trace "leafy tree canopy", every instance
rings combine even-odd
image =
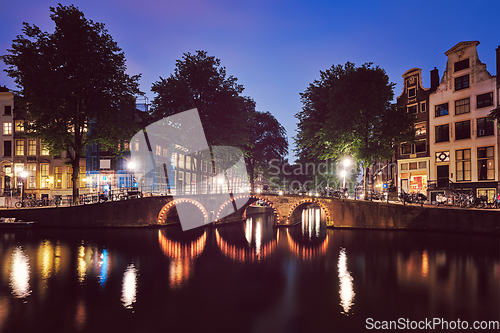
[[[323,160],[329,158],[338,159],[345,155],[350,155],[358,160],[370,163],[376,158],[387,159],[392,156],[394,144],[402,140],[410,140],[414,137],[413,122],[413,117],[405,112],[400,112],[391,105],[393,97],[393,83],[389,83],[389,79],[384,70],[378,67],[372,67],[370,63],[357,67],[352,63],[348,62],[344,66],[340,65],[334,66],[325,71],[320,71],[320,78],[309,85],[305,92],[300,94],[303,105],[302,111],[296,114],[299,129],[296,137],[297,151],[302,159],[319,159]]]
[[[394,84],[390,82],[384,70],[369,63],[356,67],[353,63],[347,62],[344,66],[336,65],[325,71],[320,71],[320,79],[311,83],[304,93],[300,94],[303,105],[302,111],[296,114],[298,121],[298,133],[295,139],[297,147],[297,153],[302,160],[329,159],[338,160],[348,154],[367,168],[376,160],[390,159],[394,151],[393,147],[403,141],[410,141],[414,140],[413,116],[397,109],[391,105]]]
[[[244,89],[242,85],[237,83],[237,78],[227,74],[225,67],[221,66],[220,60],[208,55],[206,51],[196,51],[196,54],[184,53],[181,59],[176,61],[175,71],[167,78],[162,78],[153,84],[152,91],[157,94],[152,103],[152,114],[155,120],[194,108],[198,109],[208,143],[212,145],[226,145],[243,147],[249,142],[246,136],[248,123],[248,113],[256,108],[254,101],[247,97],[241,96]]]
[[[255,170],[265,172],[269,169],[269,163],[273,160],[281,161],[288,152],[288,142],[285,129],[270,112],[253,111],[250,114],[248,134],[249,144],[245,149],[246,153],[245,161],[248,169],[253,192]]]
[[[31,120],[27,129],[31,135],[40,138],[52,152],[66,151],[70,162],[73,167],[73,183],[78,183],[80,157],[84,156],[86,145],[92,142],[99,142],[106,147],[116,147],[117,141],[124,138],[129,139],[134,130],[130,122],[135,105],[135,94],[139,94],[138,85],[139,76],[127,76],[124,54],[108,33],[103,24],[86,19],[83,13],[75,6],[63,6],[59,4],[56,8],[50,6],[50,17],[56,25],[53,33],[44,32],[37,26],[24,23],[23,34],[15,39],[4,60],[9,67],[6,71],[10,77],[14,78],[19,91],[16,110],[26,106]],[[73,192],[75,201],[79,190],[75,185]]]

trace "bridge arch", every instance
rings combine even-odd
[[[325,215],[326,216],[326,220],[327,226],[331,218],[328,208],[321,202],[312,198],[305,198],[303,199],[298,201],[293,205],[291,207],[287,214],[285,221],[286,225],[290,224],[290,221],[296,209],[304,205],[315,204],[319,206],[321,210]]]
[[[167,219],[168,212],[176,205],[182,203],[187,203],[191,204],[195,206],[199,209],[202,214],[204,219],[204,223],[207,224],[208,222],[208,214],[205,208],[202,204],[195,200],[190,198],[178,198],[180,199],[175,199],[166,204],[160,211],[158,215],[157,222],[159,224],[165,224],[167,223],[166,219]]]
[[[247,196],[249,195],[242,195],[232,198],[234,199],[228,200],[221,205],[217,213],[216,217],[216,221],[218,221],[221,217],[221,215],[224,209],[225,208],[234,201],[240,199],[245,198],[249,198],[248,202],[247,203],[244,207],[246,208],[245,209],[252,203],[256,201],[261,200],[265,202],[270,208],[272,208],[277,217],[277,221],[281,221],[280,220],[281,215],[273,202],[269,200],[264,197],[253,195]]]

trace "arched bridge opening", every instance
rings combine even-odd
[[[327,207],[320,201],[309,198],[304,198],[306,199],[299,200],[291,206],[286,216],[284,223],[287,225],[291,225],[302,222],[306,218],[310,218],[312,217],[304,216],[305,210],[309,208],[319,208],[319,216],[314,216],[313,218],[318,218],[327,225],[330,220],[331,222],[331,215]]]
[[[207,212],[204,206],[199,202],[193,199],[187,198],[179,198],[171,201],[162,207],[158,215],[157,224],[166,224],[179,223],[181,218],[184,221],[189,221],[189,223],[199,223],[207,224],[209,221],[209,217]]]

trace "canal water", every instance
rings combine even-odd
[[[0,233],[0,332],[363,332],[391,322],[398,323],[401,328],[409,328],[425,321],[441,320],[453,325],[467,323],[469,330],[476,320],[486,328],[489,321],[500,321],[500,238],[487,236],[420,232],[326,229],[317,209],[311,208],[302,212],[302,224],[288,228],[273,228],[271,215],[253,215],[245,221],[226,226],[199,228],[183,232],[179,226],[145,229],[40,229]],[[437,331],[448,331],[442,326],[436,326]]]

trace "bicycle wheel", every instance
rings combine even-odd
[[[20,201],[19,201],[15,203],[15,207],[18,208],[22,208],[23,206],[22,202]]]

